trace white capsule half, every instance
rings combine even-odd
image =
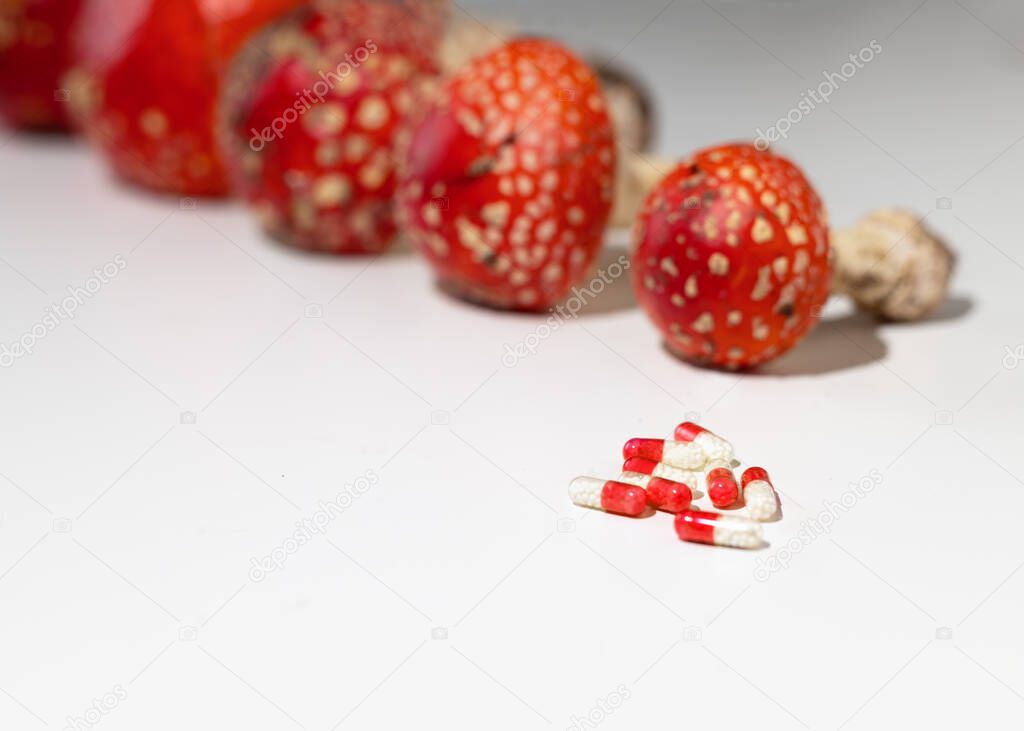
[[[686,510],[676,514],[675,529],[680,539],[684,541],[746,549],[763,548],[764,544],[760,525],[748,519],[715,512],[694,510]]]
[[[577,477],[569,484],[568,493],[571,501],[578,506],[598,509],[602,509],[601,499],[602,491],[606,482],[607,481],[591,477]]]
[[[771,484],[763,480],[755,480],[748,483],[743,490],[743,495],[746,508],[745,512],[750,518],[760,521],[770,520],[776,513],[778,506],[777,496]]]
[[[709,461],[720,461],[728,464],[733,462],[735,458],[733,446],[729,442],[710,432],[703,431],[695,437],[691,443],[699,446],[706,454]]]
[[[686,485],[693,493],[697,493],[698,477],[700,473],[667,468],[675,477],[664,474],[659,474],[657,469],[651,475],[638,472],[624,471],[620,474],[617,480],[625,483],[647,488],[652,477],[657,477]]]
[[[647,487],[652,477],[653,476],[637,472],[623,471],[616,479],[620,482],[635,485],[640,487],[647,488]]]
[[[698,444],[694,442],[680,442],[669,440],[665,440],[660,461],[670,466],[683,470],[696,470],[703,469],[709,459],[707,452]]]
[[[740,517],[725,515],[721,515],[714,524],[714,545],[748,549],[760,548],[764,543],[762,529],[758,524]]]
[[[703,479],[703,472],[695,470],[684,470],[659,462],[653,470],[652,475],[688,485],[693,490],[697,490]]]
[[[735,462],[735,456],[732,444],[718,435],[691,421],[678,424],[674,431],[673,438],[678,441],[691,442],[700,445],[708,455],[709,459],[727,462]]]

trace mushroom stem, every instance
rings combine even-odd
[[[450,75],[476,57],[484,55],[511,40],[516,34],[516,28],[511,22],[500,19],[489,19],[486,25],[478,20],[463,13],[457,13],[451,17],[440,45],[439,62],[443,74]]]
[[[906,210],[896,209],[880,209],[872,212],[853,226],[833,232],[831,239],[833,258],[833,292],[850,296],[862,310],[892,321],[911,321],[921,319],[936,309],[946,297],[949,281],[955,262],[955,256],[943,240],[923,225],[923,219]]]
[[[614,205],[608,226],[615,228],[627,228],[632,226],[643,203],[649,194],[657,185],[676,166],[676,161],[655,155],[639,154],[625,147],[620,141]]]

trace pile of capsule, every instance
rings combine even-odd
[[[630,517],[638,517],[656,509],[675,514],[675,529],[680,539],[685,541],[747,549],[759,548],[765,545],[760,523],[774,519],[780,510],[778,497],[766,471],[760,467],[748,467],[737,482],[734,471],[739,465],[732,444],[691,421],[676,426],[672,440],[637,438],[628,440],[623,447],[624,462],[621,474],[614,481],[591,477],[578,477],[569,484],[569,496],[574,504]],[[702,496],[697,486],[702,484],[706,486],[708,499],[716,509],[736,511],[730,514],[693,508],[694,500]]]

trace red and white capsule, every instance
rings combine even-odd
[[[705,451],[697,444],[658,439],[634,438],[626,442],[623,448],[623,455],[624,459],[640,458],[660,462],[685,470],[691,470],[702,469],[708,461],[708,457]]]
[[[690,508],[693,500],[693,493],[688,485],[678,482],[637,472],[623,471],[619,477],[618,481],[639,486],[645,489],[650,505],[656,509],[668,512],[677,513]]]
[[[712,545],[748,549],[760,548],[764,545],[762,529],[757,523],[740,517],[703,511],[689,510],[677,514],[675,520],[675,529],[681,540]]]
[[[573,503],[579,506],[598,509],[611,513],[633,517],[641,515],[648,506],[648,495],[643,487],[618,481],[605,480],[598,478],[582,476],[574,479],[569,485],[569,496]]]
[[[736,457],[731,443],[715,434],[692,422],[684,422],[675,427],[674,437],[676,441],[696,444],[702,448],[708,456],[709,460],[716,461],[732,462]]]
[[[741,479],[744,501],[746,505],[747,513],[752,519],[762,521],[768,520],[775,515],[778,507],[778,498],[767,472],[762,467],[750,467],[742,473]]]
[[[639,473],[662,478],[687,485],[694,493],[698,492],[699,486],[703,478],[702,472],[697,470],[684,470],[651,460],[636,457],[625,460],[622,468],[623,472]]]
[[[733,471],[727,466],[727,462],[712,462],[706,476],[706,482],[708,490],[708,495],[713,505],[718,508],[725,508],[735,505],[740,499],[740,488]]]

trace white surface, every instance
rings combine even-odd
[[[568,728],[592,711],[606,729],[699,726],[831,729],[1017,727],[1024,707],[1021,437],[1024,370],[1006,353],[1024,345],[1024,247],[1020,236],[1024,54],[1023,14],[1008,2],[674,3],[653,23],[662,1],[628,4],[517,4],[519,18],[644,67],[664,104],[661,150],[672,153],[752,133],[792,107],[809,83],[876,38],[884,52],[795,128],[783,150],[807,168],[840,225],[879,204],[902,203],[924,211],[960,252],[953,299],[933,321],[913,326],[878,326],[834,302],[814,335],[759,375],[738,376],[692,369],[667,356],[622,282],[512,368],[501,363],[506,348],[533,333],[541,320],[475,309],[439,295],[416,257],[400,250],[378,260],[310,257],[268,242],[236,205],[201,203],[195,211],[115,185],[86,150],[54,140],[0,138],[0,342],[16,341],[74,286],[120,254],[126,269],[0,377],[0,729],[60,729],[116,687],[126,695],[99,722],[104,731],[186,729]],[[572,507],[565,488],[575,474],[617,475],[620,445],[630,436],[666,436],[687,413],[733,442],[741,459],[764,464],[782,494],[786,520],[765,526],[771,549],[748,553],[680,543],[665,513],[637,522]],[[325,503],[368,472],[376,477],[327,528],[260,581],[250,579],[251,560],[267,556]],[[765,579],[766,561],[830,510],[840,517]],[[877,486],[846,511],[834,506],[861,479]]]

